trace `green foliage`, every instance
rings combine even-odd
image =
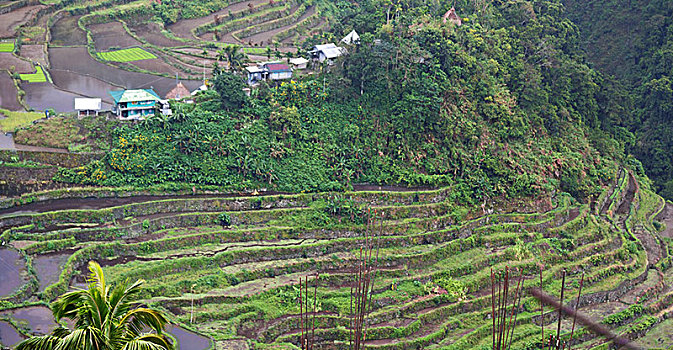
[[[223,72],[216,76],[213,83],[214,90],[220,95],[220,99],[222,104],[222,108],[228,111],[236,111],[244,107],[248,99],[244,91],[242,90],[245,86],[244,81],[238,76],[231,73]]]
[[[232,220],[230,215],[226,212],[223,212],[218,215],[218,223],[223,227],[227,227],[231,225],[232,224]]]

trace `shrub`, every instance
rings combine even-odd
[[[218,215],[218,220],[220,225],[224,227],[227,227],[231,225],[231,218],[229,214],[225,212],[222,212],[222,213]]]

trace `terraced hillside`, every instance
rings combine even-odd
[[[351,292],[358,255],[367,234],[375,238],[378,259],[371,312],[367,318],[366,347],[380,349],[441,349],[491,348],[490,270],[501,270],[508,266],[523,274],[526,287],[539,285],[538,268],[544,266],[542,289],[558,297],[563,270],[568,271],[565,302],[573,306],[582,273],[586,274],[579,308],[594,320],[639,343],[649,344],[671,336],[665,332],[673,303],[670,249],[673,225],[673,206],[650,192],[641,190],[634,176],[623,170],[616,182],[591,204],[580,204],[565,195],[467,209],[451,202],[451,189],[416,191],[358,191],[340,194],[263,195],[238,197],[211,195],[158,197],[150,196],[98,199],[76,199],[81,196],[117,197],[120,193],[97,191],[51,192],[51,196],[75,198],[43,201],[50,195],[21,197],[27,205],[11,206],[21,201],[6,200],[0,221],[5,256],[16,255],[18,276],[11,292],[3,296],[1,317],[19,328],[19,333],[28,334],[32,330],[15,315],[37,300],[48,302],[72,286],[81,286],[87,260],[98,260],[112,281],[143,278],[148,281],[141,296],[149,306],[164,310],[179,328],[172,329],[182,349],[223,348],[245,349],[254,344],[281,347],[299,344],[300,329],[298,280],[309,276],[309,285],[318,284],[314,334],[321,348],[347,348]],[[538,303],[525,294],[512,348],[522,349],[540,340],[541,324],[556,326],[556,311],[547,308],[542,323]],[[602,347],[605,340],[582,330],[574,338],[581,348]],[[562,330],[569,333],[572,320],[563,320]]]

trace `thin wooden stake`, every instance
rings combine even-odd
[[[573,317],[573,322],[571,332],[570,339],[568,343],[568,350],[571,350],[572,345],[571,344],[574,333],[575,326],[577,318],[577,311],[579,307],[579,303],[582,291],[583,285],[584,276],[585,274],[583,270],[579,288],[578,295],[575,307],[575,314]]]
[[[560,333],[562,317],[561,309],[559,309],[558,320],[557,325],[556,346],[557,349],[560,348]],[[561,292],[560,299],[561,306],[563,306],[564,293],[565,285],[566,271],[564,268],[562,278]]]

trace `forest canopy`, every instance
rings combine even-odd
[[[587,65],[579,45],[579,29],[565,16],[561,1],[458,1],[455,5],[464,21],[461,26],[441,21],[448,5],[430,1],[337,1],[320,4],[332,18],[332,32],[309,40],[306,45],[337,39],[354,29],[361,33],[361,44],[348,47],[349,54],[322,70],[320,75],[257,89],[249,100],[232,104],[225,98],[237,84],[234,78],[216,77],[216,90],[202,93],[195,105],[182,105],[172,117],[157,116],[140,124],[118,129],[113,148],[104,159],[73,171],[64,170],[60,175],[65,180],[91,184],[144,186],[184,182],[238,189],[265,188],[292,192],[348,189],[353,183],[454,186],[456,199],[474,203],[488,198],[527,196],[560,189],[584,200],[596,195],[601,184],[613,180],[617,161],[624,160],[624,138],[614,138],[615,130],[604,123],[612,105],[611,88],[601,74]]]

